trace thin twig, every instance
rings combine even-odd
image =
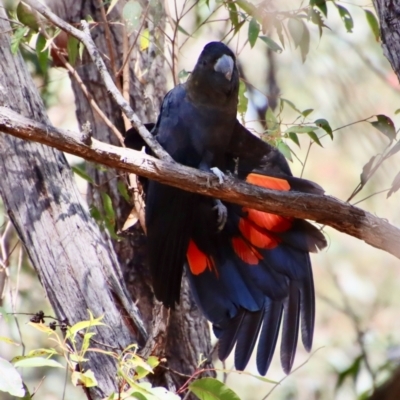
[[[122,134],[112,122],[104,113],[99,106],[89,91],[79,75],[75,69],[66,59],[58,47],[52,41],[51,46],[57,53],[58,58],[62,62],[64,67],[67,69],[71,76],[75,79],[79,86],[89,103],[89,104],[96,113],[105,124],[113,133],[117,138],[122,146],[124,146],[124,139]],[[48,36],[44,29],[42,32],[48,39]]]
[[[115,57],[114,52],[114,48],[112,44],[110,27],[107,20],[107,16],[105,11],[104,4],[102,0],[98,0],[98,2],[102,19],[104,24],[105,36],[106,41],[108,49],[108,54],[110,61],[110,66],[114,76],[116,77],[117,75]],[[119,85],[119,83],[117,79],[116,82],[117,88]]]
[[[310,354],[310,356],[301,364],[293,370],[292,370],[290,374],[286,375],[260,400],[264,400],[268,398],[272,393],[283,381],[296,372],[309,362],[311,358],[315,355],[317,351],[321,350],[324,347],[319,347],[321,348],[318,348]]]
[[[104,84],[116,102],[126,115],[142,137],[152,150],[161,160],[174,162],[171,157],[159,144],[143,125],[139,118],[126,101],[118,90],[103,61],[99,54],[97,47],[96,47],[90,34],[89,25],[86,21],[82,20],[81,23],[83,31],[78,30],[60,18],[41,3],[34,0],[25,0],[24,2],[37,12],[45,17],[56,26],[63,30],[83,43],[96,66],[97,67]]]
[[[123,72],[130,59],[130,55],[134,48],[141,33],[140,33],[143,28],[146,21],[147,15],[149,10],[150,4],[146,7],[146,8],[142,21],[135,38],[131,44],[129,48],[129,50],[123,52],[124,58],[123,64],[122,65],[118,72],[116,73],[116,77],[119,77]],[[123,32],[124,37],[124,41],[128,39],[128,34],[127,36],[125,25],[124,26],[124,34]]]

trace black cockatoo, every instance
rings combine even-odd
[[[265,375],[272,359],[282,319],[281,363],[285,372],[290,373],[296,351],[299,325],[304,346],[309,351],[312,345],[315,310],[314,286],[309,254],[326,246],[325,238],[319,230],[306,221],[267,213],[228,203],[222,209],[216,200],[151,181],[145,183],[146,201],[147,252],[155,296],[167,307],[173,308],[178,301],[184,265],[195,301],[206,317],[213,325],[214,332],[219,339],[218,357],[224,361],[235,345],[235,367],[240,370],[245,369],[258,337],[257,366],[260,374]],[[236,120],[239,78],[234,55],[228,47],[218,41],[206,45],[186,83],[177,86],[165,96],[157,123],[147,125],[160,144],[177,162],[207,171],[236,173],[237,177],[255,185],[277,190],[291,190],[321,194],[323,189],[313,182],[293,177],[285,158],[278,150],[250,133]],[[145,144],[133,128],[126,133],[125,145],[138,150]],[[221,212],[226,214],[221,226]]]

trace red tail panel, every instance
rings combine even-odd
[[[246,219],[241,218],[239,222],[239,227],[240,231],[245,238],[253,245],[260,248],[267,249],[271,249],[276,247],[279,243],[278,239],[268,232],[262,231],[255,225],[250,221]]]
[[[190,269],[193,275],[198,275],[204,272],[208,267],[211,271],[215,267],[213,260],[201,251],[197,246],[193,240],[190,240],[187,252],[187,258]]]
[[[269,189],[286,191],[290,190],[290,186],[288,182],[284,179],[277,178],[258,174],[251,173],[247,176],[246,181],[249,183]]]
[[[235,252],[241,259],[241,260],[250,265],[257,265],[259,261],[259,260],[263,259],[262,255],[254,248],[246,243],[242,238],[238,237],[234,237],[233,239],[232,237],[232,242],[233,248]]]
[[[260,211],[252,209],[244,208],[243,209],[247,214],[247,218],[253,222],[260,227],[269,230],[273,232],[283,232],[289,229],[292,225],[292,218],[287,218],[273,214]]]

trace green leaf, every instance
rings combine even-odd
[[[197,380],[196,380],[189,385],[189,390],[195,394],[200,400],[240,400],[237,394],[231,389],[219,380],[212,378],[202,378]]]
[[[362,359],[363,359],[362,355],[359,355],[348,368],[338,373],[338,379],[336,385],[336,389],[339,389],[347,377],[352,377],[354,381],[355,380],[359,372],[361,364]]]
[[[294,104],[294,103],[289,100],[282,98],[280,99],[282,104],[286,104],[285,103],[290,106],[293,110],[300,114],[301,114],[301,112]]]
[[[21,27],[20,27],[15,30],[11,40],[11,50],[12,54],[16,54],[19,48],[20,44],[24,39],[26,34],[29,32],[29,28],[25,26]]]
[[[81,348],[81,351],[84,355],[85,353],[89,347],[91,338],[97,334],[94,332],[86,332],[84,335]]]
[[[248,99],[246,95],[247,89],[246,85],[241,79],[239,86],[239,91],[238,112],[241,116],[243,120],[244,118],[244,117],[247,111],[248,103]]]
[[[135,391],[130,394],[130,395],[133,399],[144,400],[148,400],[148,398],[146,396],[139,392],[135,392]]]
[[[93,205],[91,206],[90,207],[90,213],[91,217],[97,221],[98,223],[103,221],[103,218],[101,213],[97,207]]]
[[[252,4],[245,0],[237,0],[236,3],[246,14],[250,15],[254,15],[257,11],[256,7]]]
[[[325,17],[327,17],[328,10],[327,7],[326,0],[311,0],[310,3],[311,6],[315,6],[319,8],[321,10]]]
[[[27,324],[33,327],[43,333],[47,333],[47,334],[51,335],[55,334],[54,330],[53,330],[49,327],[46,325],[42,323],[34,323],[30,322]]]
[[[398,141],[387,154],[385,157],[385,159],[386,159],[392,156],[398,152],[400,151],[400,141]]]
[[[144,29],[140,37],[140,51],[144,51],[148,49],[150,42],[150,34],[149,29]]]
[[[97,318],[94,318],[93,315],[90,310],[88,310],[89,316],[89,320],[83,321],[81,321],[73,325],[72,327],[68,328],[66,337],[69,338],[76,335],[76,333],[82,330],[90,328],[96,326],[107,326],[101,321],[104,317],[105,316],[101,316]]]
[[[74,166],[70,169],[72,169],[72,171],[83,179],[92,184],[95,182],[93,180],[84,170],[77,166]]]
[[[110,197],[107,193],[103,192],[102,191],[101,196],[103,201],[103,205],[106,216],[110,221],[111,222],[115,222],[115,212],[113,206],[112,201]]]
[[[300,134],[304,133],[308,133],[313,132],[319,128],[316,126],[292,126],[285,131],[285,133],[293,132],[294,133],[300,133]]]
[[[284,49],[285,45],[283,33],[283,26],[281,21],[277,19],[274,19],[274,26],[276,30],[278,37]]]
[[[259,36],[259,40],[260,39],[272,50],[276,52],[281,53],[283,50],[276,42],[269,37],[265,36]]]
[[[276,145],[276,146],[278,149],[288,160],[293,161],[293,160],[290,148],[286,143],[281,140],[279,140]]]
[[[73,66],[75,65],[79,50],[78,51],[80,42],[75,38],[72,36],[68,36],[67,47],[68,57],[69,63]]]
[[[27,367],[50,367],[63,368],[65,367],[58,362],[52,359],[39,357],[28,357],[23,359],[22,359],[14,363],[14,366],[22,368]]]
[[[97,386],[98,383],[95,377],[93,372],[89,369],[83,373],[82,372],[74,371],[71,376],[71,380],[74,386],[78,386],[91,387]]]
[[[303,37],[305,24],[300,19],[294,18],[290,18],[288,22],[288,27],[290,35],[291,36],[296,48],[300,45]]]
[[[279,123],[270,107],[268,107],[266,114],[266,123],[268,130],[273,131],[277,129],[279,125]]]
[[[184,34],[185,34],[185,35],[190,37],[191,35],[180,25],[177,26],[178,31]]]
[[[302,20],[301,22],[303,25],[303,34],[299,46],[300,44],[300,49],[302,58],[302,62],[304,63],[309,52],[310,40],[310,34],[308,28]]]
[[[333,139],[333,133],[331,128],[327,120],[325,119],[318,119],[314,121],[315,124],[322,129]]]
[[[74,353],[73,353],[69,355],[70,362],[71,361],[77,363],[81,363],[89,361],[89,359],[84,357],[84,356]]]
[[[396,137],[396,132],[394,124],[392,120],[388,117],[384,115],[380,114],[381,115],[376,115],[377,119],[377,121],[370,122],[370,124],[380,131],[382,133],[387,137],[388,137],[390,141],[394,140]]]
[[[130,396],[134,398],[138,398],[140,400],[144,399],[149,400],[180,400],[179,396],[173,393],[162,387],[154,387],[148,382],[136,382],[131,379],[125,374],[123,374],[124,377],[128,382],[132,388],[129,392]],[[139,393],[142,396],[138,396]]]
[[[254,46],[257,40],[260,30],[260,26],[256,19],[256,18],[253,17],[250,22],[249,24],[248,35],[248,39],[251,47],[255,47]]]
[[[152,368],[154,369],[155,368],[160,364],[160,361],[158,357],[154,356],[149,356],[149,358],[147,360],[148,365]]]
[[[368,10],[364,10],[367,21],[376,40],[377,41],[379,41],[380,37],[380,33],[379,24],[376,17],[372,12]]]
[[[394,179],[392,183],[392,185],[387,195],[387,198],[389,198],[389,197],[400,189],[400,172],[399,172]]]
[[[184,69],[182,70],[178,73],[178,79],[179,79],[181,83],[185,82],[187,78],[190,74],[189,72]]]
[[[400,109],[398,109],[395,111],[395,115],[399,114],[400,113]]]
[[[130,202],[130,197],[128,192],[127,187],[125,183],[121,181],[118,181],[117,185],[118,191],[124,199],[128,202]]]
[[[306,117],[311,114],[314,110],[315,109],[307,109],[301,112],[301,114],[305,117]]]
[[[327,27],[324,22],[324,21],[320,12],[312,8],[311,8],[308,15],[311,22],[318,26],[320,38],[322,35],[323,31],[323,27]]]
[[[54,349],[36,349],[31,351],[26,355],[22,356],[16,356],[12,358],[11,362],[14,364],[22,360],[25,360],[29,358],[33,358],[44,357],[48,358],[59,353]]]
[[[370,177],[370,172],[374,164],[374,163],[378,156],[376,155],[374,156],[372,156],[368,163],[363,166],[363,168],[362,172],[360,176],[360,180],[361,184],[365,184],[368,180]]]
[[[39,25],[35,14],[32,10],[31,8],[26,5],[21,1],[20,1],[17,7],[16,11],[18,19],[22,24],[31,29],[35,32],[39,32]]]
[[[46,74],[48,65],[49,51],[48,47],[46,50],[46,38],[41,34],[39,34],[37,38],[36,45],[36,53],[38,58],[38,62],[41,70],[42,70],[43,74]]]
[[[27,356],[31,357],[42,356],[51,356],[56,355],[58,354],[56,350],[53,348],[46,349],[44,348],[40,348],[38,349],[34,349],[28,352]],[[12,359],[15,360],[15,359],[16,358]]]
[[[289,132],[288,135],[290,139],[294,142],[300,147],[300,145],[298,137],[296,133],[294,132]]]
[[[9,393],[12,397],[13,396],[21,398],[21,397],[25,396],[25,390],[23,384],[22,379],[19,373],[16,369],[14,365],[13,365],[8,361],[0,357],[0,375],[2,379],[0,379],[0,391]]]
[[[336,6],[339,12],[339,14],[344,23],[347,32],[351,33],[353,28],[354,28],[354,22],[352,17],[348,10],[344,7],[335,3]]]
[[[318,136],[317,135],[314,131],[310,131],[312,132],[307,132],[308,136],[316,143],[320,146],[323,147],[320,141]]]
[[[162,0],[150,0],[149,4],[150,8],[150,9],[149,15],[151,15],[153,21],[152,22],[153,26],[159,26],[161,19],[165,16],[164,3]]]
[[[235,31],[235,33],[237,33],[239,29],[239,25],[238,12],[235,3],[232,1],[230,1],[226,3],[229,13],[229,17],[233,27],[234,27]]]
[[[139,2],[134,0],[131,0],[127,2],[123,8],[122,15],[129,33],[136,29],[139,26],[140,18],[142,14],[142,7]]]
[[[16,342],[11,339],[6,337],[0,336],[0,342],[1,342],[14,345],[16,346],[20,346],[20,344]]]

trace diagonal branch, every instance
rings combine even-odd
[[[4,132],[23,139],[38,142],[81,157],[89,161],[105,165],[147,177],[160,182],[186,190],[264,211],[275,213],[285,216],[313,220],[319,223],[327,225],[364,241],[372,246],[383,250],[400,259],[400,230],[383,219],[377,217],[359,208],[343,202],[332,197],[294,192],[272,191],[248,184],[233,177],[228,177],[223,184],[218,184],[218,178],[211,174],[170,162],[166,162],[136,151],[113,146],[71,131],[60,130],[52,126],[42,124],[26,118],[5,107],[0,107],[0,131]]]
[[[118,105],[123,111],[145,141],[158,157],[163,160],[172,162],[173,161],[169,154],[165,151],[148,131],[117,88],[103,60],[100,55],[98,50],[90,34],[88,22],[81,21],[84,31],[77,29],[60,18],[47,7],[39,2],[34,0],[24,0],[24,2],[37,12],[45,17],[56,26],[84,44],[86,48],[97,68],[103,80],[104,84]]]

